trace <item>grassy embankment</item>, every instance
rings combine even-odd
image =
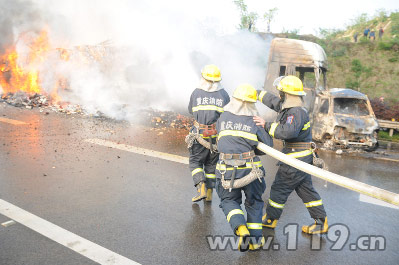
[[[326,34],[326,38],[321,40],[320,43],[326,50],[329,60],[329,81],[330,87],[345,87],[357,90],[368,95],[370,99],[383,96],[390,105],[399,104],[399,12],[389,14],[391,16],[379,16],[367,21],[359,22],[347,27],[345,31],[337,31],[330,34]],[[363,36],[363,32],[365,28],[369,28],[375,31],[376,37],[374,41]],[[381,27],[385,30],[381,40],[378,36],[378,31]],[[357,31],[358,35],[358,42],[354,43],[353,36]]]
[[[363,15],[353,21],[352,25],[347,26],[345,30],[327,29],[320,29],[321,39],[312,35],[296,35],[297,31],[293,31],[280,34],[278,36],[305,40],[315,42],[321,45],[326,52],[328,59],[328,84],[330,88],[336,87],[341,88],[352,88],[368,95],[370,99],[382,97],[391,105],[399,104],[399,12],[392,12],[389,16],[385,13],[370,19]],[[375,31],[376,37],[374,41],[362,36],[365,28],[369,28]],[[382,39],[379,39],[378,32],[381,26],[385,30]],[[358,43],[354,42],[353,35],[358,32]]]
[[[386,105],[386,111],[377,111],[376,114],[378,118],[389,120],[394,119],[399,120],[399,12],[391,12],[388,16],[387,12],[381,12],[370,19],[365,13],[361,15],[352,21],[352,23],[342,30],[330,29],[320,29],[321,39],[311,35],[296,35],[297,31],[288,32],[279,35],[285,35],[285,37],[305,40],[315,42],[321,45],[326,52],[328,59],[328,84],[330,88],[351,88],[365,94],[371,99],[383,97]],[[396,131],[393,137],[389,137],[389,133],[382,130],[378,136],[382,139],[399,141],[399,133]],[[364,29],[368,28],[375,32],[375,40],[363,36]],[[382,38],[379,38],[379,28],[385,29]],[[358,33],[357,43],[353,37],[355,33]]]
[[[391,138],[389,135],[389,131],[379,131],[378,135],[378,139],[391,141],[395,142],[399,142],[399,133],[395,132]]]

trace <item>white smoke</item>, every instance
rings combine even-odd
[[[100,111],[111,117],[118,118],[133,119],[136,114],[135,110],[150,108],[181,111],[185,110],[191,93],[198,85],[201,68],[206,64],[215,64],[220,67],[222,74],[222,84],[230,94],[239,83],[250,83],[260,90],[263,85],[268,54],[268,42],[257,35],[246,31],[239,31],[235,28],[239,21],[239,13],[231,0],[215,1],[210,0],[196,1],[185,1],[171,0],[167,1],[89,0],[82,1],[78,0],[62,1],[32,0],[40,14],[41,19],[49,30],[50,41],[53,47],[71,48],[83,45],[94,45],[111,39],[115,55],[101,64],[79,65],[72,62],[65,62],[55,58],[42,67],[41,72],[46,74],[42,79],[42,84],[48,92],[53,89],[56,76],[59,72],[68,79],[70,90],[61,93],[61,97],[65,100],[82,105],[91,112]]]

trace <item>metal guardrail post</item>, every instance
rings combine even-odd
[[[395,128],[397,130],[399,130],[399,122],[398,122],[393,119],[392,121],[386,120],[378,120],[378,123],[381,128],[384,128],[389,129],[389,136],[392,137],[393,137],[394,132]]]

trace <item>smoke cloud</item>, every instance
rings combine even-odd
[[[40,66],[41,82],[44,89],[50,93],[54,86],[57,76],[62,75],[68,82],[68,90],[58,91],[63,100],[82,105],[91,112],[100,111],[110,117],[121,119],[134,119],[138,114],[137,110],[148,108],[185,112],[191,92],[198,86],[201,68],[206,64],[215,64],[220,67],[222,75],[222,85],[230,94],[239,83],[250,83],[258,89],[262,87],[265,77],[269,46],[269,41],[263,39],[259,35],[235,29],[240,19],[234,4],[230,0],[218,1],[207,0],[203,1],[135,1],[121,0],[117,1],[93,0],[50,1],[42,0],[0,0],[1,7],[0,48],[1,54],[7,46],[17,43],[20,33],[30,31],[37,33],[44,28],[48,28],[50,44],[54,48],[63,48],[75,51],[77,46],[94,45],[107,41],[106,58],[98,63],[78,64],[76,60],[62,61],[56,53]],[[72,53],[71,57],[77,56]]]
[[[31,31],[35,32],[44,26],[43,21],[41,17],[41,13],[31,1],[19,0],[15,1],[7,0],[0,0],[0,54],[3,54],[7,48],[13,45],[23,33]]]

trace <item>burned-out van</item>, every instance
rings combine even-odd
[[[318,95],[315,102],[315,108],[313,112],[313,125],[312,132],[314,140],[324,142],[328,145],[338,145],[344,147],[365,147],[369,149],[374,149],[377,145],[377,132],[379,126],[367,96],[359,92],[350,89],[334,88]]]
[[[376,132],[378,129],[378,125],[369,101],[366,95],[350,89],[328,89],[327,84],[327,71],[328,67],[326,54],[322,47],[315,43],[306,41],[282,38],[274,38],[271,43],[268,63],[264,88],[273,94],[277,92],[273,87],[273,82],[277,77],[285,75],[294,75],[298,77],[302,80],[306,94],[305,99],[305,106],[308,110],[310,114],[312,125],[312,132],[314,140],[340,145],[347,147],[355,146],[366,147],[373,147],[377,145]]]

